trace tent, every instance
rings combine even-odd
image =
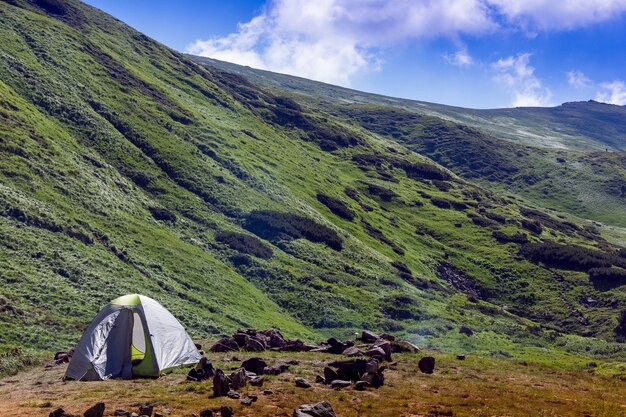
[[[156,377],[161,373],[178,366],[198,362],[201,356],[194,343],[183,327],[171,313],[155,300],[139,294],[131,294],[120,297],[103,307],[85,331],[75,350],[65,375],[65,379],[84,380],[103,380],[111,378]]]

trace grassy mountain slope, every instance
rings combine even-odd
[[[586,151],[626,151],[626,106],[618,106],[591,101],[566,103],[552,108],[539,108],[471,109],[426,102],[390,97],[353,90],[302,78],[255,69],[209,58],[192,56],[196,61],[243,75],[258,83],[328,100],[362,104],[373,104],[397,107],[422,115],[435,116],[476,128],[502,139],[515,143],[561,150]]]
[[[464,178],[515,194],[543,207],[561,210],[586,218],[621,227],[626,226],[626,157],[624,151],[626,132],[626,108],[594,102],[565,104],[554,108],[526,108],[483,110],[466,109],[373,95],[304,79],[249,68],[201,57],[192,57],[199,62],[236,72],[269,87],[287,89],[317,108],[325,108],[330,112],[354,118],[367,129],[399,141],[413,150],[438,162]]]
[[[198,338],[244,326],[279,326],[287,335],[352,334],[355,329],[371,328],[408,334],[411,339],[438,347],[489,352],[552,348],[621,357],[619,314],[626,302],[620,274],[625,272],[622,253],[600,235],[590,222],[548,214],[470,183],[399,142],[309,101],[295,102],[287,92],[263,88],[234,73],[202,65],[153,41],[107,15],[74,0],[13,0],[0,3],[0,123],[0,245],[0,345],[20,343],[41,348],[68,348],[101,305],[124,292],[140,292],[162,301]],[[593,261],[582,265],[537,258],[542,249],[527,243],[543,241],[559,242],[565,255],[582,252]],[[471,328],[473,337],[459,333],[462,326]]]

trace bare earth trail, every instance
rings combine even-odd
[[[140,404],[155,403],[155,411],[169,408],[174,416],[190,416],[205,408],[218,408],[222,405],[233,406],[236,416],[290,416],[299,404],[329,400],[340,417],[375,416],[402,417],[433,416],[622,416],[626,415],[626,382],[616,378],[594,375],[591,369],[565,371],[543,365],[528,364],[511,359],[469,357],[463,362],[452,356],[429,351],[437,360],[435,374],[428,375],[418,372],[417,363],[422,354],[399,354],[395,356],[398,364],[385,371],[385,385],[378,390],[356,391],[350,388],[338,391],[314,382],[316,374],[321,374],[325,363],[336,360],[338,356],[323,354],[280,354],[263,352],[263,356],[270,364],[298,360],[299,364],[290,366],[290,371],[267,380],[262,388],[247,386],[239,391],[244,399],[247,394],[258,395],[258,401],[249,406],[242,405],[240,401],[224,397],[212,398],[212,382],[186,382],[184,369],[154,380],[87,382],[62,381],[65,365],[48,370],[35,369],[0,380],[0,416],[43,417],[57,407],[62,407],[68,412],[78,416],[99,400],[106,403],[105,415],[110,417],[117,408],[136,412]],[[209,354],[213,364],[229,373],[240,366],[241,360],[255,355],[237,353],[235,361],[232,354]],[[295,388],[294,377],[303,376],[314,386],[308,389]],[[263,389],[273,390],[271,395],[260,394]]]

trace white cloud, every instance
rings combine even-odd
[[[614,81],[609,83],[602,83],[600,86],[602,90],[597,93],[596,100],[602,102],[619,105],[626,105],[626,85],[623,81],[619,80]]]
[[[511,24],[516,24],[527,30],[565,30],[578,28],[612,19],[626,12],[626,0],[486,0],[489,4]]]
[[[187,52],[259,68],[296,75],[337,84],[349,85],[351,79],[360,72],[375,70],[380,63],[379,52],[384,48],[409,41],[442,37],[456,40],[467,35],[481,35],[509,28],[527,31],[571,29],[605,21],[626,12],[626,0],[315,0],[269,0],[258,16],[238,26],[237,31],[226,36],[195,41],[187,47]],[[462,66],[471,64],[472,59],[465,49],[447,57],[451,63]]]
[[[576,88],[581,88],[586,86],[590,84],[591,80],[583,73],[579,71],[570,71],[566,73],[567,77],[568,84]]]
[[[466,48],[463,48],[452,54],[444,54],[445,61],[452,65],[463,67],[470,66],[474,63],[474,59],[469,53]]]
[[[529,65],[531,55],[527,53],[523,53],[516,56],[510,56],[493,63],[492,68],[496,71],[495,80],[510,88],[514,98],[511,105],[516,107],[537,106],[548,106],[552,105],[551,100],[552,94],[549,89],[543,87],[542,83],[534,74],[535,68]]]

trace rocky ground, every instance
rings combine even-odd
[[[115,380],[100,382],[61,381],[66,363],[45,369],[37,368],[0,381],[0,416],[45,417],[61,406],[69,415],[80,416],[99,402],[104,402],[104,416],[114,416],[117,409],[139,415],[141,406],[152,405],[152,415],[173,416],[227,416],[231,410],[234,416],[291,416],[308,417],[306,409],[296,412],[303,404],[329,403],[320,407],[327,412],[329,405],[338,417],[375,416],[402,417],[433,416],[522,416],[533,415],[556,416],[626,416],[626,382],[619,379],[595,375],[592,367],[564,370],[553,367],[503,358],[468,356],[463,358],[434,351],[411,353],[392,353],[391,361],[381,360],[379,366],[384,368],[384,382],[377,388],[367,384],[361,387],[352,380],[333,385],[325,379],[325,369],[330,368],[336,372],[341,369],[328,364],[348,361],[373,360],[370,356],[352,358],[326,351],[304,352],[279,352],[270,348],[259,352],[210,352],[206,354],[214,371],[214,376],[197,382],[188,378],[189,368],[181,369],[157,379]],[[259,361],[259,357],[268,369],[283,369],[277,376],[261,372],[254,376],[241,371],[243,363],[259,365]],[[223,375],[228,383],[226,395],[215,396],[215,375]],[[434,360],[433,373],[424,373],[419,364],[427,356]],[[236,390],[231,389],[234,375]],[[355,341],[357,349],[363,344]]]

